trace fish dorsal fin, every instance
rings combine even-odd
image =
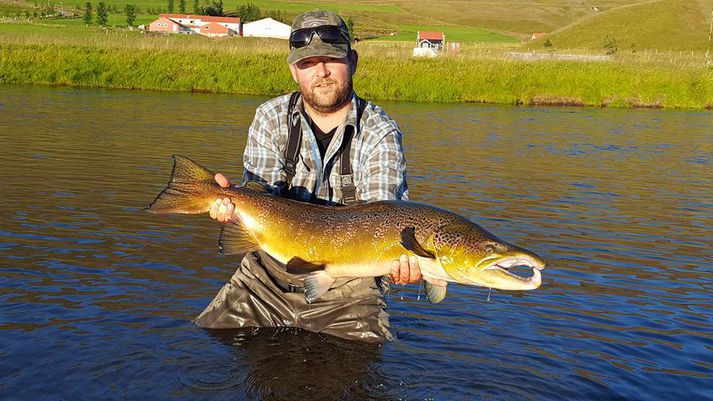
[[[214,178],[215,174],[211,171],[203,167],[186,157],[178,155],[173,155],[174,165],[171,180],[172,182],[181,183],[190,183],[203,182],[207,181],[212,183],[216,182]]]
[[[294,257],[288,261],[286,265],[286,271],[291,274],[301,274],[312,273],[319,270],[324,270],[325,265],[320,263],[313,263],[305,260],[298,257]]]
[[[446,286],[437,286],[430,283],[427,280],[425,283],[425,289],[426,295],[429,301],[434,304],[441,302],[446,296],[447,291]]]
[[[401,243],[405,249],[410,251],[417,255],[422,257],[435,259],[435,255],[431,252],[423,248],[417,240],[415,236],[415,227],[407,227],[402,230],[401,235]]]
[[[258,250],[259,247],[252,235],[249,233],[239,221],[235,219],[231,219],[223,228],[220,235],[219,243],[219,247],[221,254],[228,255],[241,254]]]
[[[251,190],[258,192],[269,192],[268,187],[264,184],[258,181],[249,181],[245,183],[244,187]]]

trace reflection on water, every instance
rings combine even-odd
[[[640,399],[711,398],[710,382],[713,377],[712,263],[713,194],[713,120],[709,113],[684,111],[541,108],[383,103],[404,129],[412,198],[465,214],[502,238],[534,250],[548,260],[542,288],[528,293],[509,293],[452,285],[445,303],[433,306],[418,298],[418,287],[394,288],[389,300],[392,325],[401,339],[378,348],[295,330],[205,331],[190,323],[231,275],[238,262],[217,254],[218,224],[197,216],[152,216],[141,211],[165,183],[172,153],[183,154],[233,177],[240,177],[245,133],[260,98],[196,94],[171,94],[58,88],[0,87],[0,134],[2,186],[0,216],[0,399],[480,399]]]
[[[369,387],[375,382],[384,381],[377,377],[369,377],[371,364],[378,358],[381,349],[378,345],[357,343],[295,329],[275,329],[253,330],[210,330],[209,334],[228,347],[228,352],[234,352],[234,363],[216,366],[209,361],[202,361],[208,364],[184,371],[184,377],[181,381],[187,388],[212,391],[233,388],[233,395],[240,394],[240,398],[260,398],[276,400],[293,400],[298,399],[311,400],[352,399],[357,400],[382,398]]]

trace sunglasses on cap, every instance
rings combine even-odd
[[[290,48],[301,48],[310,44],[314,35],[317,34],[322,42],[332,44],[349,44],[349,40],[343,32],[337,26],[329,25],[324,25],[316,27],[304,28],[293,31],[290,36]]]

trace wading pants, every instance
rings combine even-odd
[[[307,304],[298,284],[297,292],[283,289],[285,284],[267,271],[284,267],[273,266],[277,262],[268,257],[262,257],[257,253],[248,253],[243,259],[239,268],[195,321],[197,325],[204,328],[217,329],[252,327],[295,327],[348,339],[372,342],[379,342],[394,339],[389,330],[388,315],[385,310],[386,304],[374,278],[352,279],[340,284],[341,280],[321,297],[312,304]]]

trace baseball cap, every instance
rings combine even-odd
[[[316,56],[323,56],[337,58],[342,58],[347,56],[350,48],[350,37],[348,28],[344,20],[335,13],[329,11],[319,10],[314,10],[298,15],[293,22],[291,27],[290,44],[291,49],[287,60],[289,64],[293,64],[305,58]],[[339,40],[322,39],[320,27],[336,27],[336,31],[339,35]],[[301,47],[293,46],[293,38],[305,34],[310,35],[306,38],[309,42]]]

